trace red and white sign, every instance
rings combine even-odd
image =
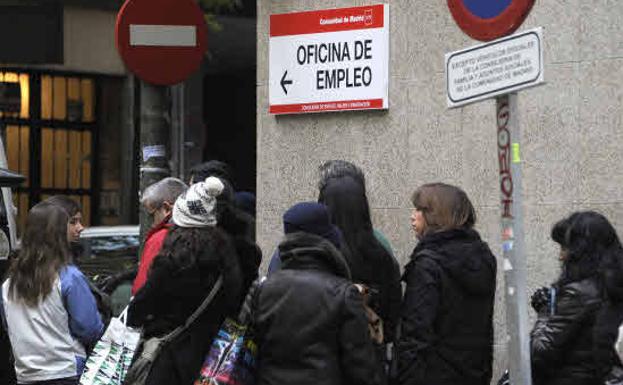
[[[141,79],[147,82],[159,85],[172,85],[183,81],[197,70],[203,59],[206,48],[207,30],[203,12],[193,0],[127,0],[118,13],[116,27],[116,42],[117,48],[127,68]]]
[[[274,15],[270,15],[269,64],[269,112],[273,114],[287,114],[349,110],[388,109],[389,59],[389,6],[385,4],[367,6]]]

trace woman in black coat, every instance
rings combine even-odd
[[[420,186],[411,197],[415,208],[411,217],[412,227],[419,241],[404,272],[403,279],[406,283],[406,290],[401,309],[398,344],[398,372],[395,382],[402,385],[489,385],[491,377],[493,338],[493,312],[496,278],[496,260],[487,245],[473,228],[476,218],[474,208],[465,193],[457,187],[439,183]]]
[[[400,270],[397,262],[376,237],[371,220],[370,211],[363,181],[351,175],[346,175],[325,180],[320,192],[318,201],[328,207],[332,221],[340,230],[344,243],[342,250],[351,272],[353,283],[363,284],[370,289],[368,304],[382,320],[383,328],[384,344],[394,342],[394,333],[402,296],[400,282]],[[384,351],[380,354],[385,356]]]
[[[223,190],[223,184],[216,178],[209,178],[204,182],[194,184],[176,200],[173,211],[174,226],[170,229],[160,252],[153,261],[146,283],[137,293],[128,308],[128,325],[143,327],[143,339],[164,336],[185,323],[211,292],[219,278],[222,277],[222,285],[213,300],[201,315],[185,332],[162,351],[147,380],[148,385],[192,385],[199,374],[201,366],[213,339],[226,317],[236,315],[243,295],[243,278],[234,242],[228,234],[217,226],[216,198]]]
[[[330,224],[326,207],[316,203],[301,203],[291,208],[284,216],[287,238],[278,246],[283,267],[271,275],[260,287],[256,310],[255,324],[259,349],[258,360],[258,385],[284,385],[288,384],[305,385],[381,385],[381,367],[376,358],[363,306],[362,296],[350,280],[350,271],[346,262],[336,247],[340,237],[337,229]]]
[[[614,349],[618,328],[623,318],[622,304],[623,294],[623,271],[621,267],[623,256],[621,244],[615,230],[603,215],[591,211],[575,213],[559,222],[553,227],[551,237],[561,248],[562,271],[558,280],[549,288],[540,289],[533,295],[532,304],[539,315],[531,334],[531,348],[533,379],[534,385],[585,385],[602,384],[614,366],[620,366],[620,362]]]

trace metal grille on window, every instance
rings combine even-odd
[[[18,227],[23,228],[28,209],[38,202],[52,195],[61,194],[67,195],[74,199],[82,206],[84,223],[91,224],[91,209],[93,205],[93,160],[94,142],[93,138],[96,131],[96,79],[90,77],[70,74],[8,71],[3,73],[0,68],[0,128],[4,128],[4,135],[8,168],[26,176],[26,182],[15,190],[14,203],[18,211]],[[2,89],[4,83],[12,83],[4,94]],[[15,86],[19,84],[19,92]]]

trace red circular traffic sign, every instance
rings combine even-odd
[[[203,59],[206,47],[207,31],[203,13],[199,6],[192,0],[127,0],[118,13],[115,32],[117,48],[127,68],[141,79],[147,82],[159,85],[171,85],[183,81],[197,70]]]
[[[534,4],[535,0],[447,0],[452,15],[458,25],[466,34],[475,39],[483,41],[487,41],[502,37],[512,33],[520,26],[525,19]]]

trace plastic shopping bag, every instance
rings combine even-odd
[[[250,287],[237,320],[229,318],[225,320],[213,341],[210,349],[204,360],[199,377],[193,385],[255,385],[256,373],[256,361],[258,348],[253,337],[254,300],[264,278],[259,278]]]
[[[255,383],[255,363],[257,351],[257,347],[253,339],[248,337],[248,326],[242,325],[231,319],[226,319],[214,340],[211,348],[202,366],[199,378],[195,381],[195,385],[251,385]]]
[[[126,325],[126,321],[127,307],[118,318],[112,318],[109,325],[104,334],[97,343],[87,361],[85,369],[80,379],[79,385],[121,385],[128,370],[132,362],[134,352],[138,344],[140,337],[140,332],[131,328]]]

